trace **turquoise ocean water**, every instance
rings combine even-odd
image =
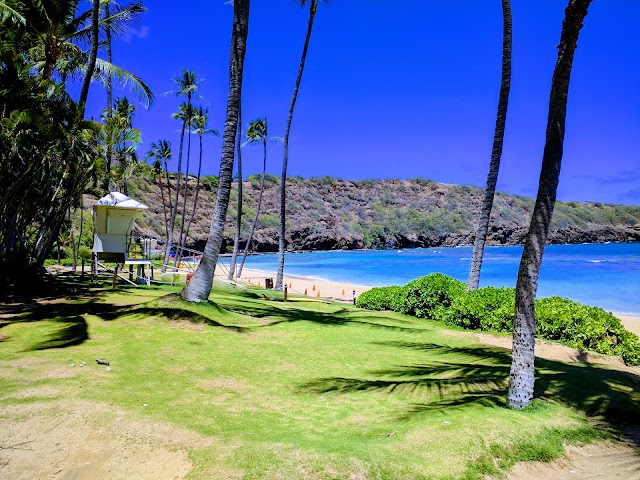
[[[572,245],[548,245],[545,250],[539,281],[538,297],[558,295],[591,305],[598,306],[610,311],[640,315],[640,243],[620,244],[604,244]],[[436,272],[441,272],[466,282],[472,251],[472,247],[456,247],[452,248],[436,248],[368,251],[334,251],[287,254],[285,262],[285,273],[291,275],[310,277],[315,279],[375,286],[402,285],[418,277]],[[481,286],[515,286],[522,247],[486,247],[481,276]],[[252,255],[247,259],[246,268],[272,272],[277,271],[277,254],[272,254]]]

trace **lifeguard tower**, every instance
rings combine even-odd
[[[137,277],[145,279],[144,266],[152,267],[150,248],[151,243],[149,239],[135,239],[131,234],[137,215],[149,207],[119,192],[111,192],[97,202],[93,209],[93,228],[94,232],[93,255],[93,272],[97,272],[99,268],[113,273],[113,282],[115,286],[116,276],[130,283],[135,284],[132,280],[134,264],[137,268]],[[118,265],[130,265],[130,279],[118,273]],[[115,269],[109,268],[103,263],[116,263]],[[147,284],[150,278],[146,278]]]

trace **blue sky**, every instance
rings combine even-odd
[[[462,1],[407,0],[394,2],[338,0],[319,6],[290,138],[289,175],[316,176],[328,175],[346,179],[426,177],[440,182],[484,186],[492,143],[501,69],[502,15],[500,0]],[[570,88],[564,156],[558,198],[564,200],[640,204],[640,36],[637,32],[640,4],[637,0],[594,0],[580,37]],[[114,62],[143,78],[156,94],[156,104],[148,110],[138,107],[133,124],[143,131],[142,154],[160,138],[171,139],[175,152],[171,167],[175,169],[180,125],[169,117],[178,107],[178,99],[161,93],[172,90],[172,78],[188,67],[204,79],[201,92],[211,113],[211,127],[223,131],[228,81],[228,59],[232,9],[224,0],[177,2],[147,0],[148,11],[130,35],[114,42]],[[503,156],[498,189],[511,193],[535,197],[543,149],[549,92],[566,0],[513,1],[513,76]],[[270,136],[282,136],[309,15],[290,0],[256,0],[252,1],[243,95],[243,118],[245,125],[260,115],[268,116]],[[212,137],[206,141],[203,170],[208,174],[218,174],[222,140]],[[245,176],[261,170],[261,148],[248,146],[243,154]],[[90,95],[88,113],[98,117],[106,102],[106,90],[95,84]],[[281,174],[282,145],[269,144],[268,172]],[[198,156],[193,153],[190,170],[195,172]],[[116,96],[130,95],[128,88],[116,90]]]

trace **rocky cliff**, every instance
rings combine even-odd
[[[294,251],[373,248],[400,248],[469,245],[473,242],[475,223],[483,192],[477,187],[440,184],[426,179],[350,181],[326,177],[307,179],[295,177],[287,181],[287,234],[288,248]],[[640,242],[640,207],[580,202],[557,202],[549,239],[552,243]],[[516,245],[522,242],[526,233],[534,201],[525,197],[497,193],[489,235],[489,245]],[[139,233],[160,239],[164,237],[164,216],[159,184],[141,175],[130,184],[129,195],[151,206],[138,223]],[[260,252],[278,251],[278,233],[279,178],[268,176],[258,225],[254,237],[254,250]],[[199,200],[188,244],[200,249],[206,241],[215,198],[215,184],[210,177],[206,185],[200,187]],[[259,177],[252,177],[244,182],[243,237],[247,234],[255,212],[259,183]],[[237,201],[235,184],[228,214],[224,248],[229,249],[233,241]],[[188,204],[191,205],[195,189],[195,179],[189,182]]]

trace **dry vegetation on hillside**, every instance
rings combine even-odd
[[[288,241],[290,250],[312,250],[448,246],[472,244],[475,220],[481,199],[481,189],[476,187],[441,184],[425,179],[399,180],[371,180],[351,181],[325,177],[306,179],[295,177],[288,179]],[[640,241],[640,207],[591,203],[559,202],[556,207],[550,238],[550,243],[572,243],[618,241]],[[526,233],[533,200],[525,197],[497,193],[489,236],[489,244],[511,245],[520,243]],[[130,186],[129,195],[151,206],[138,223],[141,233],[158,238],[163,237],[164,221],[160,192],[157,183],[139,175]],[[279,193],[277,177],[267,176],[262,210],[255,236],[255,250],[263,252],[277,251],[277,233]],[[202,188],[189,243],[201,248],[206,240],[215,198],[215,177],[207,177]],[[244,227],[247,232],[253,216],[259,187],[259,176],[251,176],[244,183]],[[228,225],[225,234],[225,248],[232,244],[238,192],[234,189],[227,219]],[[189,183],[190,200],[196,187],[194,180]]]

